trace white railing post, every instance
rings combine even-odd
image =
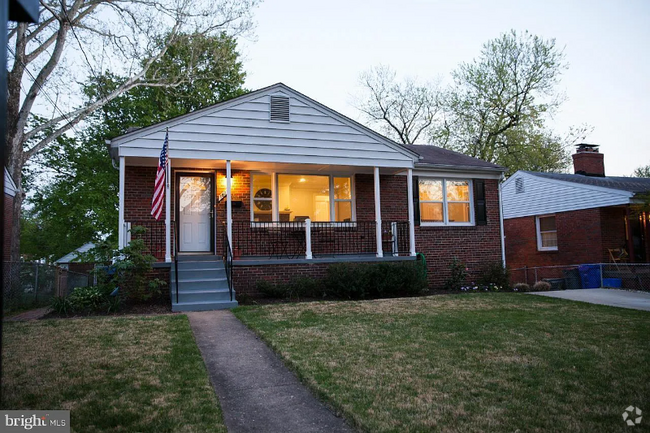
[[[305,225],[306,247],[306,259],[310,260],[311,259],[313,258],[312,254],[311,235],[311,231],[312,223],[311,219],[307,218],[305,221]]]
[[[380,181],[379,168],[374,166],[374,192],[375,210],[376,232],[376,243],[377,251],[376,253],[377,257],[383,257],[382,238],[382,230],[381,211],[380,188]]]
[[[392,255],[394,256],[398,256],[399,247],[398,246],[398,239],[397,222],[391,222],[392,244]]]

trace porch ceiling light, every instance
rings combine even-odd
[[[299,180],[300,183],[302,183],[306,182],[306,179],[303,177],[302,176]]]

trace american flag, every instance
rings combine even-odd
[[[151,215],[157,220],[159,220],[162,213],[165,191],[166,172],[168,155],[168,130],[166,133],[162,149],[160,155],[157,173],[156,175],[154,192],[152,200],[152,208]]]

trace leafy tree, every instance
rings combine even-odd
[[[20,243],[20,221],[24,192],[22,174],[25,164],[87,118],[92,113],[129,91],[139,87],[180,87],[200,78],[202,56],[190,57],[196,64],[181,70],[168,65],[164,68],[166,73],[150,74],[154,65],[164,66],[161,61],[169,49],[185,34],[190,33],[210,37],[225,33],[235,36],[248,32],[252,27],[251,12],[258,0],[163,0],[151,1],[129,0],[40,0],[40,20],[37,24],[12,23],[8,29],[9,66],[7,81],[7,167],[19,191],[14,201],[11,259],[15,261],[19,259]],[[87,92],[82,103],[76,103],[84,94],[84,78],[108,75],[122,77],[114,88],[103,88],[92,97]],[[45,121],[33,123],[34,115],[42,115]],[[193,46],[186,49],[190,52],[201,49]],[[188,41],[202,43],[199,37]],[[54,110],[45,113],[44,105]]]
[[[634,177],[639,177],[650,178],[650,164],[645,166],[641,166],[635,169],[632,175]]]
[[[412,143],[426,140],[434,144],[508,167],[511,173],[519,169],[550,171],[564,171],[570,164],[569,146],[584,137],[589,130],[586,126],[571,129],[564,138],[549,129],[545,124],[546,119],[555,112],[565,98],[556,91],[561,72],[567,68],[563,52],[556,47],[555,39],[546,40],[528,33],[520,34],[512,30],[484,44],[481,55],[470,63],[462,63],[452,74],[454,84],[442,93],[434,86],[408,80],[402,83],[395,82],[395,74],[384,68],[377,68],[364,75],[362,82],[367,94],[359,108],[373,124],[380,124],[388,135],[404,143]]]
[[[548,171],[564,171],[570,164],[569,145],[584,137],[588,127],[573,129],[565,139],[554,134],[545,127],[545,119],[557,110],[564,98],[556,90],[560,75],[567,68],[562,51],[557,48],[554,39],[546,40],[528,33],[520,34],[512,31],[484,44],[480,57],[469,63],[463,63],[452,73],[455,85],[447,94],[445,100],[446,117],[443,129],[438,136],[438,143],[446,147],[463,153],[508,167],[510,173],[520,169]]]
[[[217,36],[193,35],[181,35],[160,60],[147,73],[152,75],[181,74],[189,67],[200,68],[196,73],[205,78],[171,87],[137,87],[117,97],[89,116],[89,125],[77,139],[62,138],[36,156],[26,172],[25,180],[27,185],[39,184],[39,179],[47,179],[28,200],[29,208],[23,221],[21,253],[34,258],[56,259],[87,242],[104,238],[117,245],[119,172],[112,165],[105,140],[123,134],[131,127],[144,127],[242,94],[245,75],[234,38],[223,33]],[[102,88],[117,88],[124,79],[108,74],[88,84],[85,89],[89,99],[95,98]]]

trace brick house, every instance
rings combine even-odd
[[[164,278],[170,278],[173,310],[227,308],[236,304],[230,288],[241,294],[255,295],[257,280],[287,281],[296,276],[322,277],[333,262],[412,261],[421,252],[427,260],[429,284],[435,288],[443,285],[454,257],[464,261],[473,275],[485,261],[502,261],[499,183],[504,170],[499,166],[432,146],[404,146],[382,136],[280,83],[210,107],[117,137],[110,142],[111,155],[120,167],[119,239],[120,248],[139,235],[159,261],[156,266]],[[169,162],[164,209],[160,221],[151,218],[151,206],[158,161],[167,132]],[[148,228],[144,234],[130,233],[134,225]]]
[[[573,158],[575,174],[566,174],[519,171],[505,181],[502,187],[504,226],[507,264],[511,269],[544,266],[563,266],[590,263],[607,263],[620,258],[633,263],[646,262],[650,259],[650,244],[647,240],[650,233],[650,219],[648,213],[637,211],[640,195],[650,192],[650,179],[641,178],[605,176],[604,156],[595,145],[579,144]]]

